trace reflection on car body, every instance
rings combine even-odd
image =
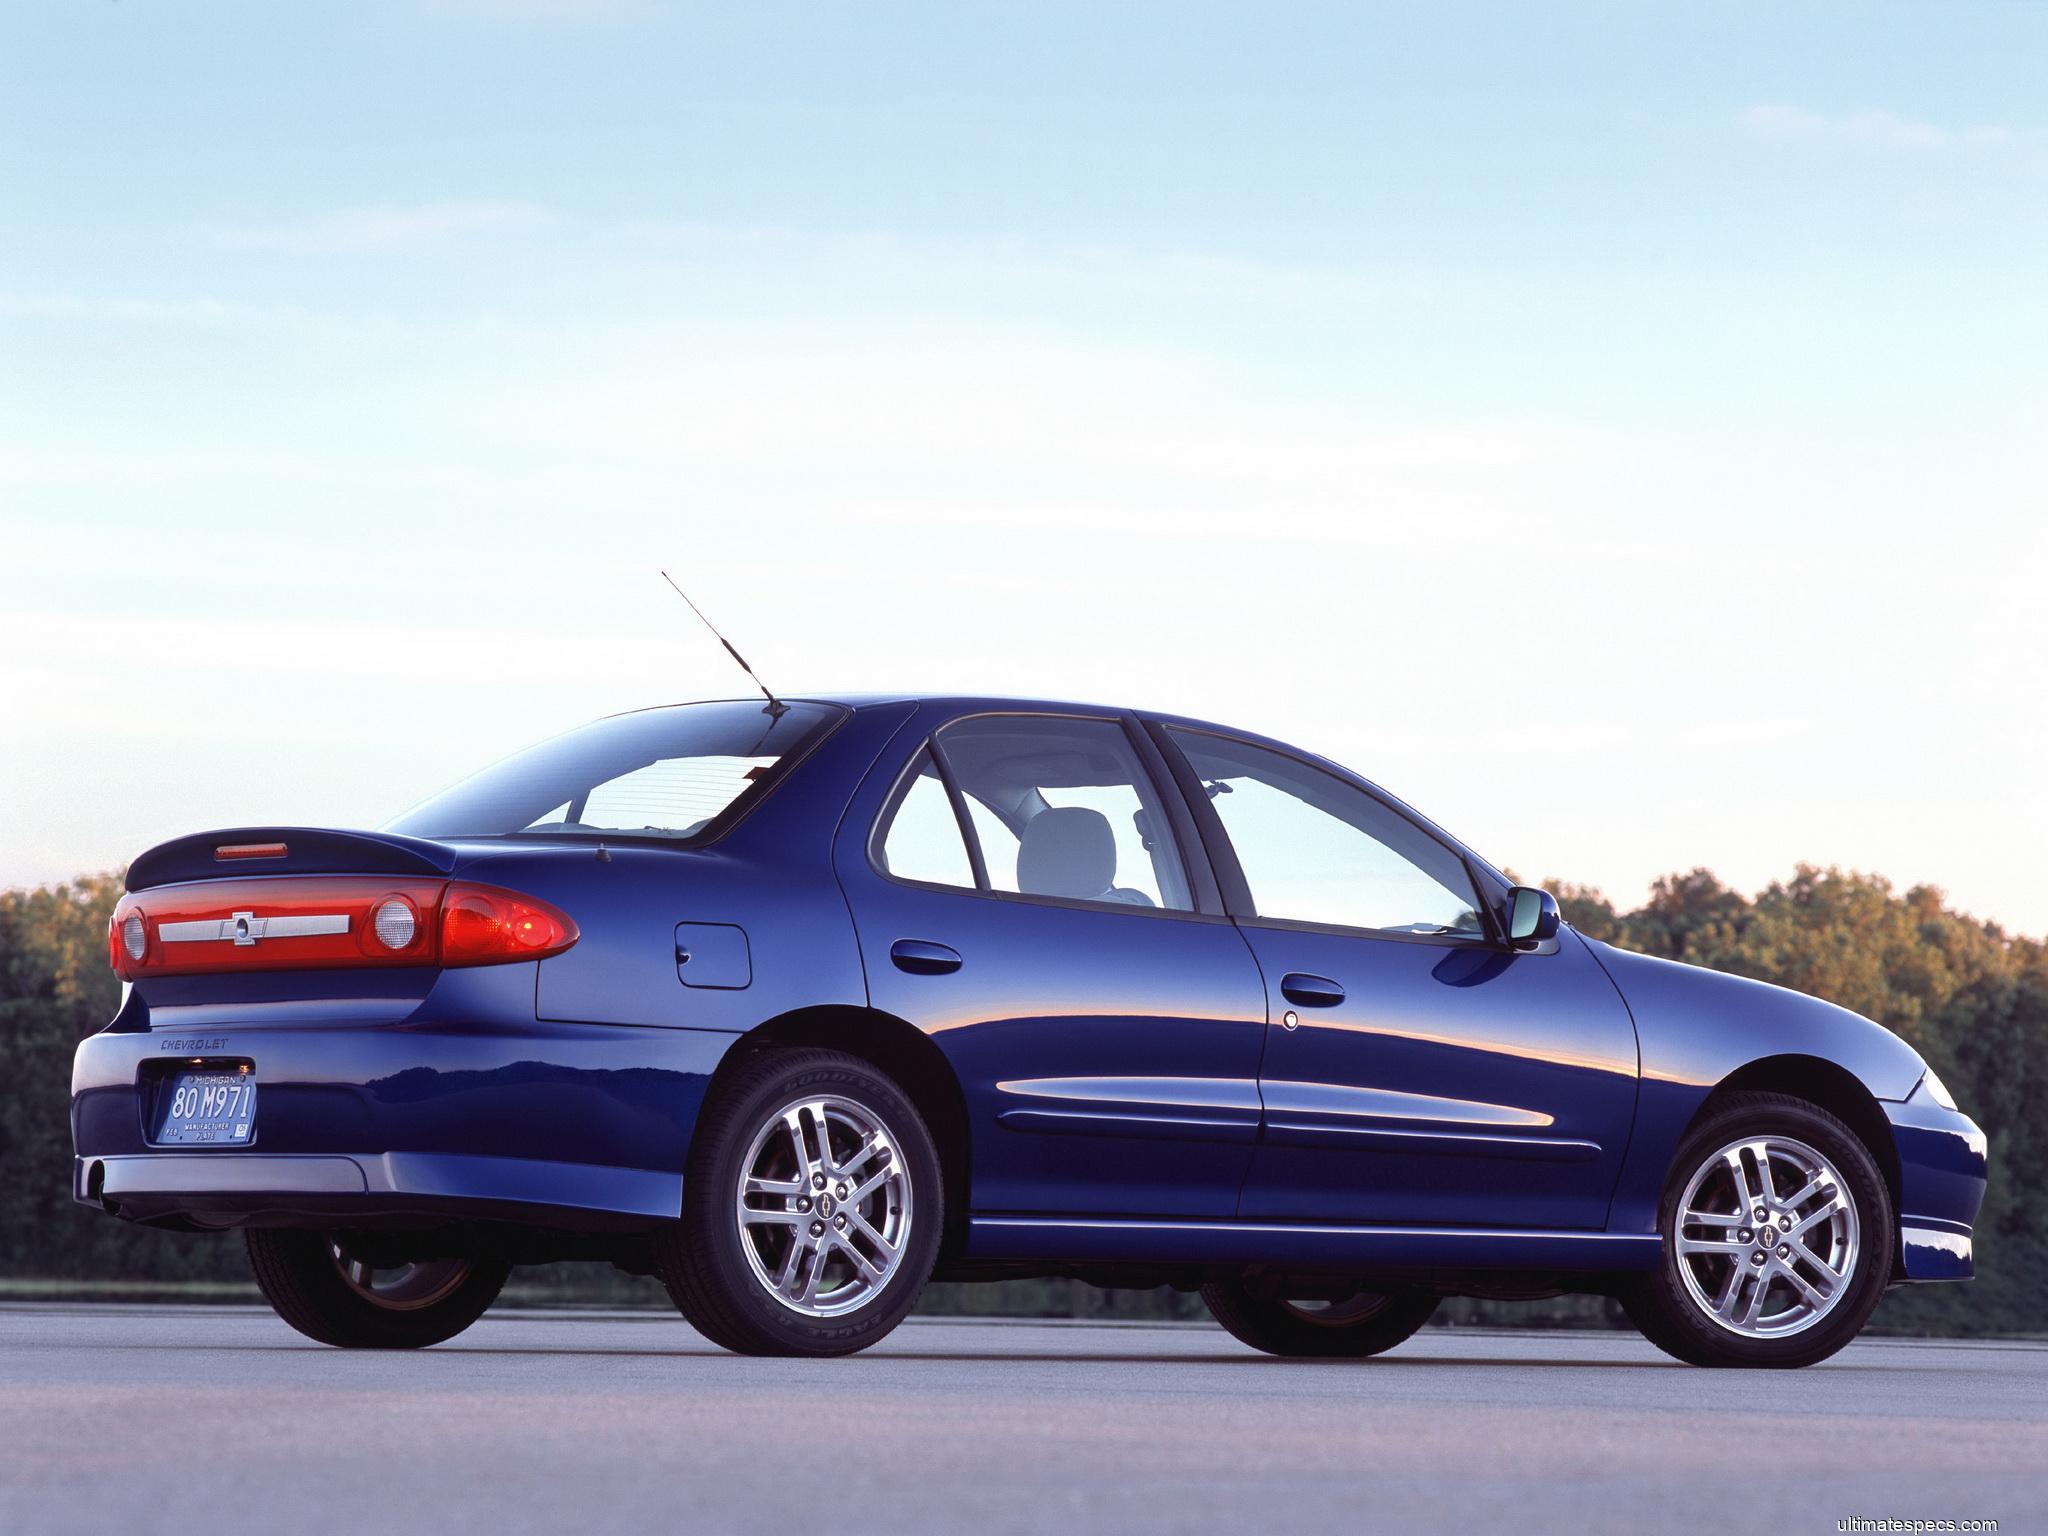
[[[1665,1349],[1698,1363],[1807,1364],[1847,1342],[1891,1283],[1968,1278],[1985,1143],[1910,1047],[1872,1022],[1801,994],[1625,953],[1574,933],[1555,906],[1377,787],[1312,754],[1248,733],[1150,712],[968,697],[869,696],[698,703],[607,718],[491,767],[373,832],[257,826],[176,839],[137,858],[109,933],[110,959],[130,985],[118,1018],[79,1047],[74,1084],[77,1196],[122,1218],[190,1229],[243,1228],[265,1292],[295,1327],[336,1344],[426,1344],[452,1335],[487,1308],[512,1264],[585,1257],[658,1274],[695,1327],[744,1352],[844,1353],[893,1328],[928,1277],[1074,1276],[1101,1284],[1196,1287],[1236,1335],[1274,1353],[1366,1355],[1401,1342],[1447,1294],[1612,1293]],[[187,1140],[182,1107],[228,1079],[249,1084],[247,1123],[231,1145]]]

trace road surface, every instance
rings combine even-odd
[[[913,1320],[868,1355],[829,1362],[743,1360],[714,1350],[676,1320],[653,1313],[496,1312],[452,1344],[414,1354],[344,1353],[309,1344],[264,1311],[238,1307],[0,1306],[0,1532],[261,1535],[316,1533],[772,1533],[776,1536],[1133,1532],[1636,1531],[1835,1532],[1847,1516],[1998,1521],[2002,1533],[2048,1530],[2048,1344],[1867,1341],[1803,1373],[1706,1372],[1673,1364],[1633,1336],[1431,1330],[1380,1361],[1352,1363],[1270,1361],[1208,1326]]]

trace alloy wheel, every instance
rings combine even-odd
[[[409,1311],[431,1306],[456,1291],[471,1274],[471,1263],[461,1258],[445,1258],[378,1267],[350,1252],[341,1241],[331,1240],[328,1250],[344,1282],[359,1296],[381,1308],[394,1311]]]
[[[810,1096],[790,1102],[763,1120],[748,1147],[735,1195],[735,1212],[742,1248],[756,1280],[785,1307],[811,1318],[837,1317],[863,1306],[886,1286],[901,1264],[914,1213],[910,1171],[887,1124],[871,1108],[845,1096]]]
[[[1385,1293],[1361,1291],[1340,1299],[1283,1299],[1281,1304],[1291,1315],[1312,1326],[1332,1328],[1343,1328],[1357,1324],[1385,1310],[1392,1301]]]
[[[1672,1240],[1686,1294],[1705,1316],[1732,1333],[1751,1338],[1777,1338],[1799,1333],[1826,1318],[1852,1286],[1861,1249],[1858,1214],[1844,1178],[1828,1158],[1805,1142],[1768,1134],[1730,1142],[1706,1158],[1688,1181],[1675,1212]]]

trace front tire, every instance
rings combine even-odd
[[[682,1221],[656,1238],[655,1268],[681,1313],[704,1337],[726,1349],[750,1355],[835,1356],[857,1352],[885,1336],[909,1313],[933,1269],[943,1228],[945,1191],[934,1141],[907,1094],[867,1061],[827,1049],[771,1050],[744,1064],[702,1112],[685,1171]]]
[[[1773,1092],[1731,1094],[1712,1109],[1679,1147],[1660,1206],[1659,1230],[1665,1242],[1658,1267],[1620,1297],[1631,1320],[1653,1343],[1677,1358],[1701,1366],[1791,1368],[1812,1364],[1837,1352],[1860,1332],[1890,1281],[1895,1248],[1893,1211],[1887,1185],[1867,1147],[1841,1119],[1806,1101]]]
[[[1200,1294],[1217,1322],[1241,1342],[1272,1355],[1303,1358],[1362,1358],[1382,1353],[1406,1341],[1431,1318],[1442,1298],[1422,1291],[1356,1292],[1347,1297],[1326,1301],[1293,1300],[1245,1276],[1205,1285]]]
[[[443,1342],[469,1328],[495,1300],[509,1273],[509,1265],[495,1261],[447,1257],[378,1268],[351,1252],[346,1235],[312,1230],[246,1229],[245,1240],[253,1274],[266,1299],[284,1322],[311,1339],[340,1348],[420,1348]]]

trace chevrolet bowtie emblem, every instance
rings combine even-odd
[[[247,911],[232,913],[228,917],[162,923],[158,929],[159,941],[166,943],[199,942],[229,942],[238,947],[249,947],[266,938],[302,937],[345,934],[351,930],[349,914],[286,915],[263,917]]]

